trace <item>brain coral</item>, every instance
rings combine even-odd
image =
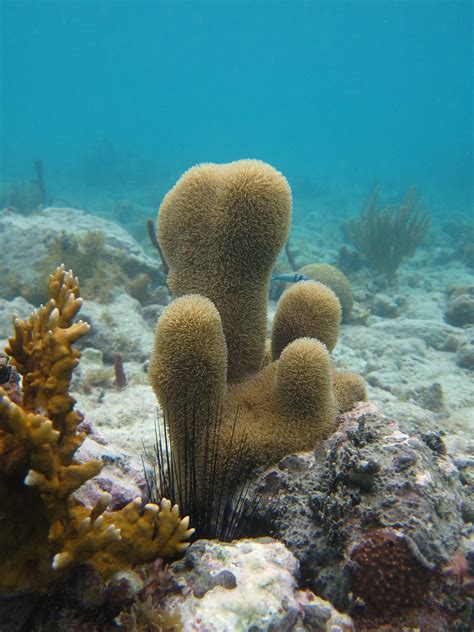
[[[303,274],[318,282],[322,283],[332,289],[340,301],[342,310],[342,318],[343,322],[349,322],[354,299],[352,289],[349,281],[343,273],[334,266],[323,263],[313,263],[302,267],[298,272]]]

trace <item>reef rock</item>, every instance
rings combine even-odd
[[[413,428],[384,416],[371,404],[363,403],[342,416],[337,431],[313,451],[288,456],[259,476],[253,491],[262,497],[251,520],[249,533],[266,533],[284,542],[300,562],[303,584],[342,610],[352,609],[354,616],[390,618],[396,608],[399,623],[417,624],[428,606],[452,625],[449,598],[439,605],[440,571],[460,546],[466,526],[461,509],[466,498],[458,470],[448,456],[442,438],[434,432],[417,433]],[[415,619],[410,619],[411,608],[415,610]]]
[[[469,287],[459,287],[452,291],[449,297],[448,305],[446,315],[447,322],[454,326],[461,327],[467,325],[474,324],[474,286]]]
[[[88,300],[84,301],[81,313],[82,319],[89,323],[91,327],[86,340],[78,348],[93,347],[101,351],[106,362],[113,362],[116,352],[121,352],[124,361],[134,360],[143,362],[148,359],[153,345],[153,332],[144,319],[140,302],[126,294],[119,294],[107,306]]]
[[[463,340],[459,345],[457,349],[456,356],[456,363],[459,367],[467,369],[474,370],[474,330],[472,333],[472,338]]]
[[[371,305],[371,312],[375,315],[384,318],[390,319],[399,317],[401,313],[399,304],[398,304],[397,300],[385,294],[381,293],[375,296],[372,300]]]
[[[177,592],[166,597],[163,605],[170,618],[179,617],[183,632],[239,632],[271,630],[285,632],[352,632],[354,627],[349,617],[336,611],[330,603],[316,596],[308,590],[297,590],[298,562],[283,544],[268,538],[255,539],[245,539],[229,543],[201,540],[191,545],[182,560],[171,565],[170,569],[178,588]]]
[[[425,342],[427,346],[437,350],[445,351],[449,337],[460,333],[458,329],[436,320],[420,319],[412,319],[404,317],[399,319],[385,320],[378,320],[373,322],[369,319],[368,324],[374,334],[382,336],[391,335],[399,336],[402,331],[404,340],[410,338],[420,340]]]
[[[113,510],[120,509],[140,496],[146,504],[148,500],[147,491],[143,464],[138,456],[131,453],[110,443],[101,435],[90,434],[84,441],[76,453],[76,459],[79,464],[95,459],[101,460],[104,464],[99,474],[93,478],[85,482],[75,495],[76,499],[86,506],[94,506],[105,491],[111,495],[111,500],[108,508]]]
[[[114,222],[77,209],[49,207],[31,217],[16,213],[6,213],[0,219],[0,233],[6,243],[14,244],[15,248],[4,248],[0,254],[0,295],[10,299],[20,295],[32,302],[40,302],[44,293],[41,287],[47,277],[57,264],[63,263],[81,277],[83,289],[87,288],[87,278],[90,274],[90,293],[104,292],[105,288],[100,286],[100,278],[109,278],[111,286],[119,283],[121,273],[131,279],[145,272],[152,281],[161,282],[163,278],[159,261],[146,254],[138,242],[122,227]],[[99,256],[108,270],[94,270]]]

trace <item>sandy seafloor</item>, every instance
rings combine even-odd
[[[462,344],[468,345],[474,338],[474,325],[453,327],[445,321],[449,292],[452,288],[474,285],[473,270],[455,256],[455,245],[451,237],[435,226],[415,257],[403,263],[394,284],[390,287],[378,281],[374,272],[365,266],[349,276],[356,298],[352,322],[342,325],[340,338],[333,355],[336,367],[360,372],[366,379],[369,399],[386,413],[398,417],[409,416],[444,433],[450,453],[474,458],[474,371],[457,365],[456,349]],[[126,289],[118,284],[107,304],[85,299],[82,312],[91,320],[105,321],[104,313],[108,311],[109,340],[93,335],[83,341],[84,353],[73,380],[73,394],[77,401],[77,408],[92,422],[95,429],[113,442],[138,454],[154,443],[155,421],[159,413],[155,397],[148,383],[147,362],[152,347],[154,324],[163,307],[148,301],[144,305],[128,295]],[[159,266],[156,254],[144,236],[140,245],[121,227],[103,219],[76,211],[51,209],[25,216],[10,210],[0,216],[0,232],[7,234],[15,254],[5,248],[0,255],[0,271],[9,274],[14,266],[24,283],[35,283],[35,270],[53,233],[83,234],[85,230],[103,231],[111,247],[134,250],[136,257],[146,259],[146,266]],[[315,262],[335,263],[339,248],[344,244],[340,226],[348,214],[333,206],[330,219],[322,220],[324,210],[311,212],[312,204],[306,200],[297,204],[290,244],[299,266]],[[15,312],[25,318],[33,307],[23,298],[3,298],[0,287],[0,348],[4,347],[10,332],[10,316]],[[122,351],[127,379],[127,387],[119,392],[114,385],[113,368],[108,352]],[[269,329],[276,303],[269,301]],[[165,303],[163,290],[158,292],[161,304]],[[18,262],[23,261],[24,268],[18,271]]]

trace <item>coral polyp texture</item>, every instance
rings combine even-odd
[[[175,299],[164,311],[157,324],[155,346],[150,365],[151,383],[163,408],[169,427],[172,449],[183,464],[187,455],[197,453],[197,473],[204,472],[208,458],[202,437],[218,437],[223,447],[223,461],[236,459],[234,447],[242,437],[247,437],[244,456],[251,466],[262,466],[275,462],[288,453],[311,448],[334,429],[339,405],[333,385],[334,371],[329,353],[336,344],[341,316],[340,304],[334,292],[322,284],[311,281],[300,282],[283,294],[277,307],[269,357],[266,335],[269,278],[279,252],[287,238],[291,214],[291,193],[286,179],[269,165],[255,160],[243,160],[225,165],[206,164],[191,168],[165,197],[158,214],[158,238],[170,271],[169,284]],[[358,388],[351,402],[348,387],[344,393],[346,409],[365,396]]]
[[[350,551],[350,584],[354,597],[363,600],[367,608],[379,611],[389,611],[398,613],[408,606],[421,604],[423,598],[429,589],[430,567],[420,554],[412,541],[402,533],[394,529],[380,529],[369,531],[360,542]]]
[[[158,213],[158,239],[169,270],[168,284],[174,297],[186,294],[200,294],[211,300],[219,312],[226,338],[228,353],[228,379],[239,379],[259,369],[265,340],[268,292],[271,272],[277,256],[288,236],[291,218],[291,192],[285,177],[269,165],[256,160],[241,160],[227,164],[203,164],[188,170],[165,197]]]
[[[349,281],[345,275],[333,265],[322,263],[314,263],[303,266],[298,273],[308,276],[315,281],[322,283],[332,289],[341,303],[342,317],[342,322],[349,322],[354,300],[353,291]]]
[[[14,319],[15,335],[9,341],[6,352],[22,378],[22,398],[16,404],[0,386],[0,556],[0,592],[13,592],[29,589],[41,589],[60,577],[74,564],[89,560],[106,579],[118,571],[159,556],[171,556],[187,547],[186,539],[191,535],[187,518],[180,519],[177,508],[164,499],[160,505],[148,504],[143,509],[140,497],[118,511],[108,512],[107,507],[112,497],[105,492],[92,508],[84,506],[73,495],[81,485],[99,473],[103,463],[94,459],[78,465],[73,456],[86,437],[78,428],[83,418],[74,408],[75,401],[68,391],[72,372],[79,362],[80,353],[72,345],[88,331],[90,325],[81,321],[73,322],[81,307],[78,279],[61,267],[49,279],[50,302],[36,310],[28,320]]]
[[[364,379],[359,375],[355,373],[347,371],[335,371],[333,374],[333,380],[332,384],[338,406],[338,413],[344,413],[350,411],[354,406],[355,401],[366,401],[366,389]]]
[[[308,281],[296,283],[284,293],[279,301],[273,324],[272,335],[272,358],[276,360],[287,345],[298,338],[308,336],[317,338],[326,346],[329,352],[333,350],[338,339],[341,316],[341,306],[336,294],[324,284]]]

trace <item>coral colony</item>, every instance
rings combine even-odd
[[[74,497],[74,492],[101,471],[102,463],[95,459],[78,465],[74,460],[74,454],[86,437],[79,429],[83,417],[74,409],[74,400],[68,392],[72,372],[79,362],[80,353],[72,346],[89,330],[89,324],[74,320],[81,307],[78,280],[71,273],[59,268],[50,278],[49,289],[50,301],[25,321],[15,319],[15,336],[10,339],[6,352],[22,377],[22,401],[16,405],[0,387],[0,502],[2,509],[0,520],[0,592],[13,592],[28,589],[43,589],[63,575],[74,565],[89,560],[106,579],[118,571],[160,556],[172,556],[188,547],[186,541],[194,530],[188,528],[189,518],[179,519],[178,508],[165,499],[159,505],[149,504],[142,508],[141,498],[134,501],[119,511],[106,511],[111,498],[106,492],[92,508],[82,506]]]
[[[268,288],[274,261],[287,239],[291,216],[291,192],[284,176],[260,161],[240,161],[226,165],[206,165],[189,170],[166,197],[159,212],[158,237],[170,269],[169,284],[175,298],[159,319],[150,369],[151,382],[166,414],[170,443],[184,502],[192,496],[191,508],[201,503],[212,511],[212,481],[222,476],[229,483],[243,461],[249,469],[275,462],[289,452],[310,448],[333,430],[337,414],[365,397],[362,379],[353,374],[334,371],[329,354],[337,340],[341,315],[340,303],[331,289],[314,281],[294,285],[281,297],[270,344],[265,340]],[[85,559],[94,565],[105,578],[133,565],[184,551],[193,532],[167,499],[142,506],[140,498],[118,511],[107,511],[110,498],[105,492],[94,507],[85,507],[75,499],[74,492],[100,472],[102,465],[95,459],[78,465],[73,457],[86,436],[80,429],[82,417],[74,408],[75,401],[68,392],[72,373],[81,355],[73,345],[89,331],[89,324],[75,319],[82,305],[78,279],[61,267],[49,278],[49,301],[26,320],[15,319],[15,333],[7,346],[8,366],[3,362],[4,379],[0,392],[0,493],[3,510],[0,519],[0,587],[3,592],[43,588]],[[14,367],[22,377],[21,402],[8,397],[7,382]],[[210,444],[216,446],[213,459],[207,459]]]
[[[472,556],[459,545],[473,507],[466,501],[458,471],[449,458],[441,435],[430,427],[415,431],[411,419],[401,426],[368,403],[365,380],[355,372],[338,370],[333,352],[344,323],[364,318],[346,275],[329,263],[312,263],[299,268],[288,244],[293,198],[285,176],[259,160],[241,160],[227,164],[202,164],[187,170],[163,199],[156,222],[148,220],[149,237],[162,265],[141,266],[136,257],[132,278],[120,261],[128,248],[117,248],[112,261],[105,232],[65,233],[64,223],[45,249],[48,271],[67,255],[84,283],[84,321],[77,319],[82,305],[78,278],[62,265],[20,294],[20,278],[7,269],[2,280],[10,298],[50,298],[24,320],[14,316],[14,333],[0,357],[0,626],[3,607],[18,599],[35,613],[35,630],[154,631],[203,630],[210,616],[217,629],[346,630],[361,630],[430,629],[433,620],[472,622],[472,612],[462,611],[472,590]],[[93,357],[114,359],[114,389],[110,388],[121,411],[139,373],[141,396],[159,403],[155,454],[143,454],[143,470],[116,503],[105,451],[93,459],[84,446],[96,439],[106,447],[109,441],[93,429],[90,409],[84,417],[78,409],[96,402],[84,376],[82,393],[71,381],[80,361],[83,338],[97,336],[103,347],[93,344],[83,355],[79,374]],[[400,206],[378,209],[376,190],[365,213],[344,227],[358,253],[340,252],[340,261],[368,263],[391,284],[402,261],[412,255],[428,229],[429,219],[412,188]],[[463,287],[451,293],[447,318],[453,327],[465,324],[472,305],[472,290]],[[112,311],[112,295],[122,299],[127,319],[135,308],[137,319],[120,339],[113,329],[121,311]],[[139,365],[127,360],[127,343],[137,331]],[[88,315],[88,295],[110,306],[96,317]],[[271,280],[280,285],[270,331],[269,323]],[[260,628],[270,610],[280,622]],[[423,392],[425,397],[442,397],[441,387]],[[101,475],[105,486],[86,491]],[[285,248],[290,269],[277,257]],[[125,488],[124,468],[114,481]],[[46,194],[38,162],[38,187]],[[405,617],[398,628],[391,627],[395,617]],[[272,586],[262,598],[262,580]],[[30,624],[29,610],[18,629]],[[162,560],[184,557],[168,567]],[[127,433],[136,432],[128,416]],[[276,538],[242,539],[264,534]],[[156,323],[154,343],[150,327]],[[51,625],[51,612],[59,619]]]
[[[198,497],[208,495],[212,479],[229,473],[229,463],[241,464],[243,460],[252,468],[276,462],[287,453],[310,448],[333,431],[337,413],[352,408],[355,402],[365,398],[365,388],[359,375],[334,371],[329,354],[337,342],[341,317],[340,303],[333,291],[325,285],[311,281],[296,284],[284,293],[277,307],[271,340],[266,342],[268,292],[271,273],[277,256],[287,239],[291,217],[291,193],[286,179],[269,165],[256,160],[243,160],[224,165],[202,165],[189,170],[166,196],[158,214],[158,238],[170,267],[169,283],[174,299],[158,321],[155,346],[150,365],[150,380],[167,418],[172,449],[184,469],[192,453],[195,466],[182,473],[185,488],[195,486]],[[220,447],[217,465],[209,467],[207,456],[210,445],[218,442]],[[197,480],[190,480],[192,471],[198,471]]]

